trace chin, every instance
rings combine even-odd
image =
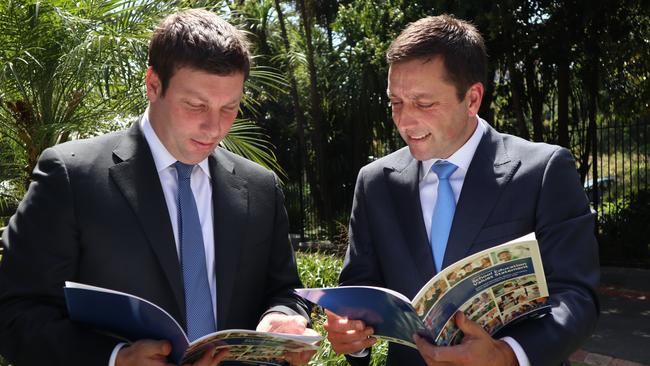
[[[409,146],[409,150],[412,156],[417,160],[421,161],[430,159],[433,158],[428,155],[431,155],[421,151],[420,151]]]

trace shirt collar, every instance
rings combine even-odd
[[[481,118],[477,116],[478,123],[476,128],[472,135],[464,145],[463,145],[447,159],[438,159],[436,158],[422,161],[422,168],[420,172],[420,180],[423,180],[431,170],[432,165],[439,160],[445,160],[452,163],[465,172],[467,171],[482,137],[486,130],[485,122]]]
[[[167,149],[162,143],[153,129],[149,120],[149,110],[148,107],[140,121],[140,128],[151,150],[156,168],[159,173],[174,164],[177,160]],[[204,173],[210,178],[210,174],[208,160],[207,158],[197,164]]]

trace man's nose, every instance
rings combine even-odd
[[[405,105],[396,113],[393,113],[393,117],[395,121],[398,128],[406,128],[414,126],[417,124],[417,120],[413,112],[413,108]]]
[[[201,130],[211,138],[215,138],[219,136],[221,132],[220,113],[209,113],[203,121],[201,125]]]

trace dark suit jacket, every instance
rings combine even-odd
[[[592,331],[599,311],[595,290],[599,277],[597,245],[594,234],[594,219],[578,178],[573,159],[567,150],[556,146],[529,142],[513,136],[502,134],[489,127],[483,137],[470,164],[458,202],[443,263],[443,268],[468,255],[535,231],[539,243],[553,307],[552,313],[538,320],[529,320],[505,329],[497,336],[511,336],[521,344],[533,365],[558,365],[569,356]],[[371,285],[391,288],[411,298],[436,273],[422,215],[418,188],[420,163],[413,158],[407,147],[365,166],[358,175],[350,224],[350,243],[340,278],[341,285]],[[414,349],[390,344],[388,363],[392,365],[424,365],[423,360]],[[354,363],[367,364],[367,359],[348,358]]]
[[[33,182],[4,234],[5,252],[0,268],[0,353],[16,365],[106,365],[117,340],[74,324],[67,317],[62,288],[66,279],[127,292],[147,299],[164,308],[181,324],[186,323],[182,277],[169,215],[152,155],[139,127],[135,125],[130,130],[63,144],[44,151],[33,174]],[[209,157],[213,193],[215,258],[218,329],[241,328],[254,329],[263,314],[270,310],[307,316],[305,304],[293,296],[291,289],[301,286],[288,238],[288,222],[281,190],[273,173],[239,156],[219,149]]]

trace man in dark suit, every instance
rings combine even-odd
[[[186,328],[191,340],[218,329],[242,328],[293,333],[316,333],[308,327],[307,306],[292,294],[292,289],[301,286],[288,236],[288,220],[275,174],[245,159],[217,147],[231,127],[239,109],[244,83],[250,68],[250,55],[241,33],[210,11],[194,10],[176,13],[164,19],[151,38],[146,85],[149,107],[139,122],[126,131],[59,145],[44,151],[33,174],[33,182],[4,234],[5,253],[0,268],[0,354],[16,365],[166,365],[171,346],[164,340],[141,340],[124,345],[115,337],[77,325],[68,318],[63,295],[64,281],[69,280],[135,294],[161,306]],[[226,354],[207,352],[195,365],[217,365]],[[287,354],[287,360],[295,364],[307,363],[311,353]]]
[[[391,343],[388,352],[388,365],[557,365],[563,363],[593,329],[599,312],[595,290],[599,278],[597,244],[594,235],[594,219],[583,191],[570,152],[561,147],[527,141],[498,132],[477,116],[484,90],[487,59],[482,37],[472,25],[449,16],[423,18],[409,25],[390,46],[386,56],[389,64],[388,89],[394,122],[408,146],[364,167],[358,175],[350,223],[350,242],[340,279],[341,285],[371,285],[388,287],[412,298],[437,271],[464,257],[534,231],[539,242],[550,294],[551,313],[538,319],[530,319],[505,328],[494,338],[460,312],[455,317],[456,324],[466,335],[461,345],[437,348],[419,336],[414,336],[417,350]],[[346,354],[352,364],[367,364],[369,349],[374,343],[373,330],[358,320],[342,318],[328,312],[326,328],[334,350]],[[440,167],[453,167],[446,174]],[[443,203],[450,200],[451,208]]]

